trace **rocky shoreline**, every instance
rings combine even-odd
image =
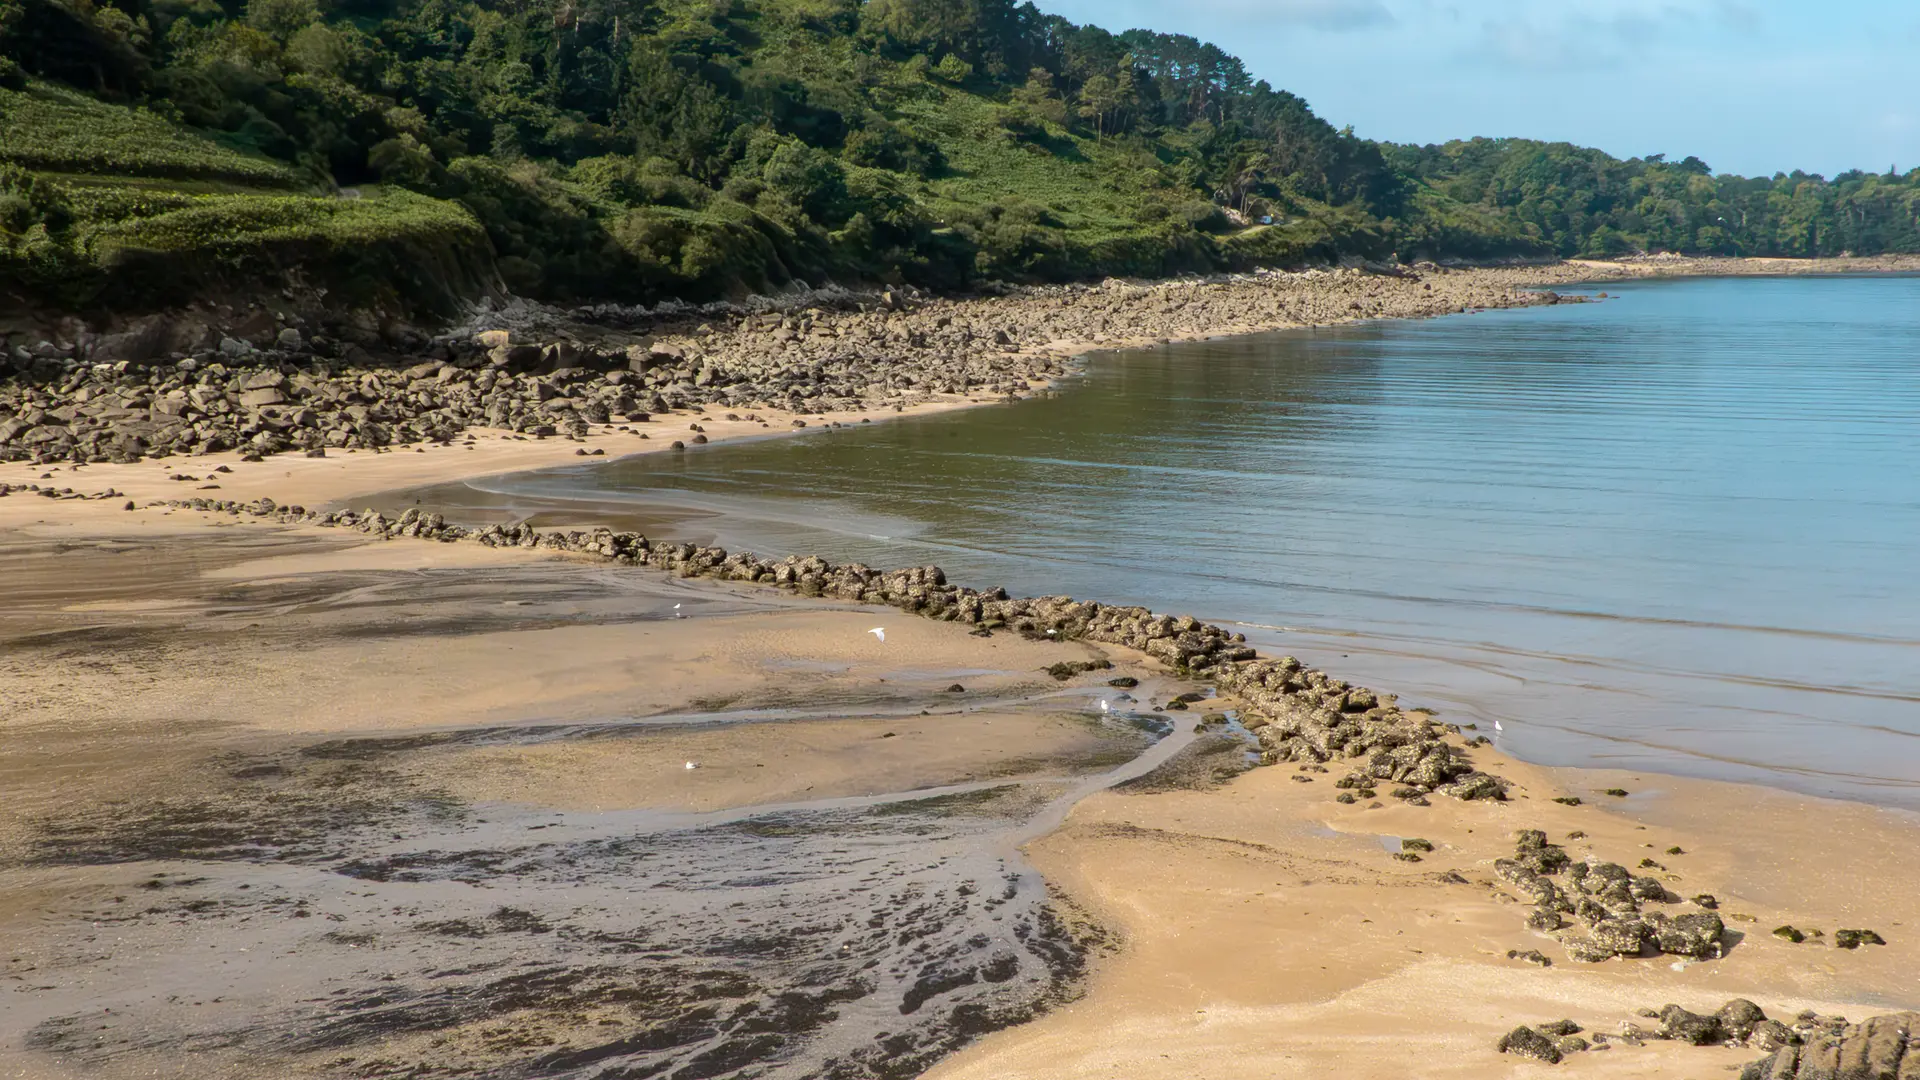
[[[525,524],[474,529],[446,522],[443,515],[411,509],[393,518],[376,511],[319,511],[266,499],[248,502],[193,497],[149,504],[283,524],[349,529],[381,539],[409,539],[548,551],[669,572],[679,577],[765,585],[809,597],[890,606],[928,619],[969,624],[983,637],[1002,630],[1035,640],[1084,641],[1136,650],[1181,676],[1212,681],[1240,707],[1239,723],[1259,742],[1261,765],[1295,761],[1324,772],[1321,762],[1345,759],[1357,769],[1338,786],[1370,793],[1372,784],[1395,785],[1392,796],[1419,806],[1433,793],[1463,800],[1506,799],[1507,782],[1473,767],[1469,748],[1482,742],[1421,712],[1402,710],[1391,696],[1349,684],[1290,657],[1261,658],[1242,635],[1201,620],[1062,596],[1016,598],[997,588],[983,591],[950,583],[937,565],[879,570],[860,564],[836,564],[817,556],[789,556],[776,560],[715,547],[653,542],[639,534],[602,529],[541,531]],[[32,493],[53,498],[88,497],[35,485]],[[1467,739],[1466,746],[1446,742],[1447,736]]]
[[[1860,1023],[1804,1010],[1790,1024],[1770,1017],[1758,1004],[1746,999],[1732,999],[1710,1014],[1695,1013],[1671,1002],[1660,1009],[1640,1009],[1637,1015],[1658,1025],[1651,1028],[1625,1021],[1617,1034],[1590,1032],[1571,1019],[1518,1027],[1498,1040],[1497,1051],[1557,1066],[1576,1054],[1609,1049],[1614,1043],[1638,1047],[1651,1039],[1696,1046],[1727,1045],[1754,1048],[1768,1055],[1741,1068],[1739,1080],[1902,1080],[1913,1073],[1912,1057],[1920,1051],[1914,1036],[1920,1013],[1906,1012],[1876,1016]]]
[[[562,311],[516,301],[476,309],[463,326],[438,332],[291,306],[207,307],[113,323],[105,333],[74,319],[0,325],[0,461],[100,463],[234,450],[260,455],[444,443],[478,427],[530,437],[582,437],[591,429],[629,427],[670,411],[769,410],[822,419],[848,410],[1019,395],[1066,374],[1084,351],[1376,319],[1413,318],[1561,302],[1549,286],[1666,276],[1910,271],[1920,259],[1888,258],[1795,264],[1782,260],[1648,259],[1630,263],[1570,262],[1459,268],[1428,264],[1245,274],[1144,283],[1124,281],[1000,290],[996,295],[958,298],[891,290],[861,292],[837,288],[697,306],[671,301],[650,308],[607,305]]]
[[[1553,303],[1560,298],[1534,286],[1590,276],[1590,271],[1570,265],[1452,270],[1436,266],[1248,275],[1206,280],[1035,288],[993,298],[945,299],[898,292],[821,291],[779,301],[557,311],[519,304],[476,312],[468,325],[430,338],[410,328],[323,327],[293,311],[196,312],[150,317],[114,334],[26,331],[0,337],[0,441],[0,460],[102,463],[233,450],[260,455],[445,443],[476,427],[528,436],[580,438],[595,428],[633,427],[668,411],[769,410],[820,419],[855,409],[911,406],[944,397],[979,400],[1022,394],[1066,374],[1084,350],[1271,329]]]

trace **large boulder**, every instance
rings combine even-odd
[[[1440,788],[1441,793],[1463,801],[1482,800],[1505,801],[1507,788],[1506,782],[1499,778],[1483,772],[1473,771]]]
[[[95,362],[145,362],[165,352],[171,327],[164,319],[154,318],[136,324],[125,330],[100,336],[93,345],[88,356]]]
[[[489,350],[490,363],[492,367],[516,374],[528,373],[540,367],[544,351],[538,346],[526,344],[518,345],[498,345]]]
[[[1653,922],[1654,940],[1662,952],[1697,958],[1718,957],[1725,926],[1719,916],[1711,912],[1696,912],[1669,919],[1661,918]]]
[[[1554,1039],[1530,1027],[1520,1026],[1501,1038],[1496,1046],[1498,1051],[1532,1058],[1556,1065],[1562,1056]]]
[[[1616,955],[1632,957],[1641,955],[1650,936],[1650,926],[1640,918],[1618,918],[1597,923],[1589,930],[1593,941]]]
[[[1843,949],[1856,949],[1862,945],[1886,945],[1885,941],[1876,931],[1865,929],[1842,929],[1835,932],[1835,947]]]
[[[1763,1010],[1755,1003],[1746,999],[1730,999],[1715,1014],[1729,1038],[1743,1042],[1747,1040],[1759,1026],[1768,1020]]]
[[[1693,1013],[1676,1004],[1669,1004],[1660,1011],[1660,1036],[1698,1046],[1713,1044],[1724,1040],[1728,1035],[1719,1015],[1705,1016]]]

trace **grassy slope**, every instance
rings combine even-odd
[[[0,159],[41,171],[76,174],[107,173],[120,177],[176,178],[284,188],[295,188],[300,182],[294,171],[276,161],[242,154],[182,128],[150,110],[110,105],[74,91],[48,84],[34,84],[24,91],[0,90]]]
[[[1050,125],[1042,138],[1015,138],[997,125],[994,102],[953,89],[937,102],[913,102],[900,107],[893,118],[936,140],[946,152],[950,173],[924,184],[921,200],[942,216],[959,215],[984,206],[1004,206],[1017,201],[1044,209],[1049,220],[1065,229],[1070,261],[1112,263],[1145,275],[1219,266],[1239,268],[1332,258],[1343,252],[1378,255],[1379,242],[1364,214],[1296,198],[1279,224],[1225,231],[1209,236],[1190,237],[1191,251],[1170,244],[1171,230],[1155,221],[1158,215],[1193,205],[1194,194],[1168,182],[1162,168],[1166,162],[1134,140],[1087,138]]]
[[[408,265],[446,275],[464,291],[475,282],[471,260],[485,252],[479,225],[461,206],[402,190],[365,189],[356,199],[318,190],[310,180],[279,162],[231,149],[150,111],[110,104],[64,89],[37,83],[22,91],[0,90],[0,163],[25,168],[52,216],[21,234],[0,231],[0,269],[73,302],[129,303],[178,302],[200,287],[278,280],[296,267],[315,283],[348,290],[371,302],[402,287],[432,286]]]
[[[1074,236],[1087,244],[1139,233],[1143,197],[1151,190],[1133,182],[1139,174],[1126,168],[1126,159],[1137,155],[1117,143],[1078,138],[1058,129],[1049,129],[1045,143],[1012,138],[995,123],[991,102],[958,90],[948,90],[939,102],[910,102],[899,108],[897,119],[940,145],[948,158],[949,173],[926,184],[923,200],[946,214],[1018,198],[1042,207]]]
[[[345,198],[281,163],[200,135],[153,111],[114,104],[38,82],[22,92],[0,90],[0,164],[24,167],[59,206],[40,231],[0,232],[0,272],[67,303],[130,307],[183,302],[206,288],[276,287],[290,278],[324,286],[356,304],[430,299],[429,308],[483,287],[495,273],[482,226],[465,206],[401,189],[369,187]],[[1109,271],[1148,275],[1224,266],[1247,267],[1378,251],[1373,223],[1357,212],[1300,200],[1279,226],[1207,235],[1169,226],[1169,209],[1194,208],[1195,192],[1170,180],[1165,167],[1179,147],[1086,137],[1055,126],[1011,132],[1000,123],[1001,105],[958,86],[918,82],[885,110],[890,120],[941,147],[948,166],[929,181],[860,169],[918,204],[929,217],[971,228],[1019,230],[1039,223],[1025,266],[994,268],[1057,277]],[[704,209],[621,205],[562,170],[525,163],[497,169],[497,177],[542,212],[576,217],[579,233],[637,251],[621,282],[584,272],[611,296],[633,299],[696,277],[683,263],[696,236],[737,285],[760,287],[780,279],[757,276],[760,265],[777,265],[803,240],[746,207],[718,200]],[[789,51],[797,66],[845,64],[844,39],[824,48]],[[511,207],[487,214],[495,229],[512,227],[520,215]],[[634,242],[636,229],[663,239]]]

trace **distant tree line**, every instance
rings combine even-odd
[[[1670,163],[1660,154],[1621,161],[1594,149],[1528,140],[1482,138],[1421,147],[1393,146],[1386,153],[1395,167],[1457,203],[1497,210],[1561,256],[1614,256],[1636,252],[1802,257],[1920,251],[1920,170],[1875,174],[1853,170],[1829,179],[1795,170],[1764,179],[1714,173],[1697,156]]]

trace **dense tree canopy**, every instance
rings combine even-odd
[[[1716,174],[1695,156],[1673,164],[1660,155],[1621,161],[1593,149],[1516,139],[1478,139],[1435,146],[1389,148],[1391,162],[1455,202],[1497,210],[1563,256],[1608,256],[1639,252],[1805,257],[1920,251],[1920,170],[1878,175],[1852,171],[1829,180],[1797,171],[1760,179]]]
[[[452,220],[429,212],[433,199],[469,214],[483,227],[509,285],[549,299],[707,293],[828,275],[955,285],[974,280],[1179,271],[1359,255],[1614,254],[1634,250],[1800,255],[1918,249],[1915,175],[1716,177],[1699,161],[1623,160],[1569,145],[1493,139],[1418,148],[1375,144],[1321,120],[1300,98],[1252,78],[1238,59],[1192,37],[1084,26],[1005,0],[0,0],[0,166],[0,235],[10,272],[92,266],[109,231],[124,247],[168,214],[199,212],[207,243],[243,244],[258,213],[234,184],[273,187],[287,214],[307,213],[287,196],[406,190],[429,201],[377,203],[408,222]],[[133,151],[134,131],[166,122],[183,148],[169,166]],[[144,201],[100,197],[102,181],[136,184]],[[82,180],[67,161],[91,161]]]

